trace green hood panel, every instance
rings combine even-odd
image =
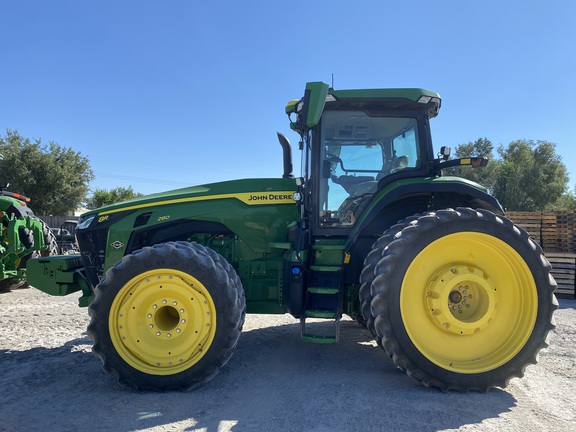
[[[289,227],[300,219],[300,214],[293,194],[297,191],[296,181],[292,179],[251,179],[222,182],[175,190],[164,193],[151,195],[105,207],[83,215],[84,220],[94,215],[98,215],[90,225],[89,230],[109,229],[107,245],[115,244],[124,246],[108,249],[107,263],[113,263],[120,260],[131,238],[145,231],[158,232],[164,230],[167,239],[184,226],[194,220],[198,225],[198,231],[202,232],[202,222],[216,223],[226,228],[237,236],[238,240],[248,248],[247,255],[254,256],[272,252],[272,244],[276,242],[285,242]],[[196,232],[193,228],[187,235],[185,231],[180,232],[183,238]],[[154,241],[165,241],[157,236]]]
[[[250,205],[294,204],[293,194],[297,189],[295,179],[285,179],[273,178],[271,179],[252,179],[236,180],[189,187],[145,196],[103,207],[83,214],[83,218],[95,214],[102,216],[124,211],[141,209],[167,205],[198,201],[229,199],[236,199]]]

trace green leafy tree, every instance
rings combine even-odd
[[[119,187],[110,190],[102,189],[96,189],[93,194],[90,198],[87,203],[87,208],[94,209],[108,205],[138,197],[143,196],[143,194],[139,193],[135,193],[131,185],[127,188]]]
[[[567,190],[556,202],[552,204],[548,208],[544,209],[547,211],[568,210],[576,210],[576,187],[572,190]]]
[[[31,206],[36,214],[55,215],[63,215],[78,208],[85,201],[89,182],[95,178],[88,159],[80,153],[61,146],[54,142],[43,144],[40,139],[31,140],[23,137],[16,131],[7,130],[6,136],[0,138],[0,152],[3,156],[3,160],[0,164],[0,185],[10,184],[10,190],[28,196],[31,200]]]
[[[494,194],[508,211],[536,211],[547,210],[559,200],[566,191],[568,180],[567,170],[560,156],[556,154],[554,144],[546,141],[518,140],[512,142],[506,147],[500,147],[498,151],[501,157],[501,166],[494,187]]]
[[[501,163],[493,157],[493,153],[494,147],[491,141],[486,138],[478,138],[476,141],[458,145],[455,149],[455,155],[457,158],[478,157],[486,157],[490,160],[486,167],[474,169],[468,166],[454,168],[450,174],[471,180],[485,186],[488,190],[492,192],[497,178]]]

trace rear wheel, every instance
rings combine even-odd
[[[463,391],[473,390],[484,391],[496,386],[506,386],[510,378],[522,376],[527,365],[536,362],[536,355],[546,344],[546,336],[553,327],[552,315],[557,306],[553,292],[557,286],[550,274],[550,266],[538,245],[531,240],[526,232],[505,218],[487,211],[461,208],[437,211],[404,221],[384,234],[381,240],[375,244],[373,253],[382,257],[374,267],[368,295],[364,295],[364,312],[372,323],[379,343],[402,369],[428,386],[437,387],[444,391],[452,389]]]
[[[230,358],[238,340],[245,316],[245,298],[241,283],[234,270],[220,255],[202,245],[183,242],[170,242],[144,248],[126,256],[108,271],[102,282],[96,287],[94,300],[89,309],[91,320],[87,331],[94,341],[93,353],[103,361],[105,371],[117,377],[121,385],[138,390],[165,390],[169,389],[190,390],[211,379]]]
[[[385,232],[374,244],[371,251],[367,256],[364,262],[364,267],[360,277],[361,287],[359,293],[359,297],[363,318],[365,325],[375,337],[377,336],[374,326],[374,320],[370,313],[370,307],[373,296],[371,289],[372,283],[376,277],[375,272],[375,267],[381,259],[389,243],[394,240],[395,236],[413,220],[418,218],[414,216],[397,223]]]

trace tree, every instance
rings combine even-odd
[[[10,184],[10,189],[31,199],[31,206],[36,214],[55,215],[63,215],[78,208],[85,200],[89,183],[94,177],[88,158],[70,148],[62,147],[54,142],[49,142],[48,145],[42,144],[41,139],[32,140],[23,137],[16,131],[7,130],[5,138],[0,136],[0,152],[4,156],[0,168],[0,185]]]
[[[530,211],[545,210],[558,201],[562,195],[566,192],[568,180],[567,170],[560,156],[556,154],[554,144],[546,141],[519,140],[511,142],[506,148],[501,146],[498,151],[502,159],[501,166],[494,187],[495,195],[507,211]]]
[[[492,193],[501,163],[493,157],[493,151],[494,147],[491,141],[486,138],[478,138],[476,141],[458,145],[455,149],[455,155],[457,158],[478,157],[486,157],[490,160],[486,167],[474,169],[467,166],[454,168],[454,170],[451,174],[474,181],[486,187]]]
[[[569,190],[563,194],[555,203],[549,206],[546,210],[552,211],[563,210],[576,210],[576,197],[573,191]]]
[[[131,185],[127,188],[119,187],[110,190],[102,189],[96,189],[93,194],[90,198],[87,203],[87,208],[94,209],[119,202],[138,197],[143,196],[143,194],[139,193],[135,193]]]

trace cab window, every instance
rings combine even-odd
[[[371,117],[362,111],[329,111],[324,113],[321,129],[320,170],[318,193],[320,206],[319,215],[320,225],[327,227],[348,227],[354,224],[357,216],[376,191],[379,180],[400,170],[419,168],[419,148],[417,142],[417,122],[415,118],[393,117]]]

